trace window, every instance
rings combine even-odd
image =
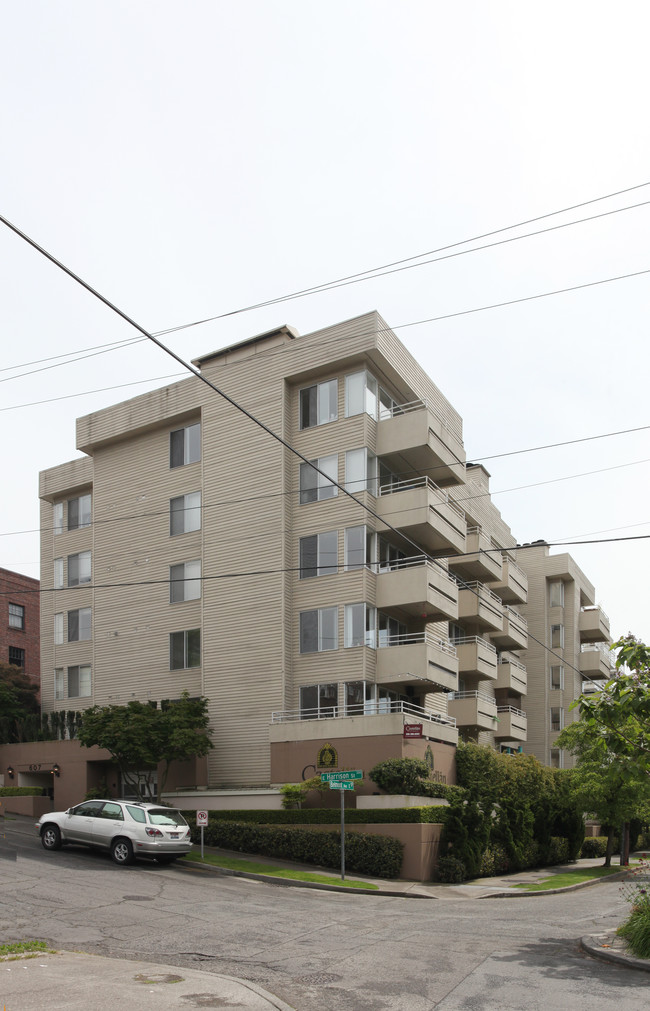
[[[549,603],[551,607],[564,607],[564,582],[560,580],[558,581],[553,581],[549,583]]]
[[[62,700],[64,697],[64,668],[56,668],[54,674],[54,700]]]
[[[68,698],[83,697],[90,697],[92,693],[91,690],[91,668],[88,664],[79,666],[73,666],[68,668]]]
[[[68,642],[91,640],[91,608],[87,607],[68,611]]]
[[[56,535],[63,533],[63,502],[53,504],[53,533]]]
[[[400,567],[399,563],[407,558],[406,553],[393,545],[381,536],[378,540],[378,572],[384,572],[391,571],[396,568]]]
[[[25,650],[17,647],[9,646],[8,649],[8,660],[9,664],[24,668],[25,660]]]
[[[559,749],[550,749],[550,764],[552,768],[560,769],[564,767],[563,751]]]
[[[55,645],[59,645],[63,643],[64,639],[64,614],[61,612],[54,614],[54,641]]]
[[[170,670],[200,667],[200,629],[189,630],[170,633]]]
[[[404,413],[401,407],[393,397],[382,388],[380,388],[379,401],[379,420],[387,420],[395,415]]]
[[[378,618],[378,647],[385,647],[400,644],[400,640],[407,635],[407,626],[403,623],[379,611]]]
[[[300,391],[300,429],[312,428],[338,419],[338,383],[336,379],[311,386]]]
[[[336,717],[338,700],[336,683],[329,683],[300,687],[300,706],[302,719],[314,719],[332,717]]]
[[[68,530],[83,528],[91,526],[91,495],[87,494],[76,498],[68,500]]]
[[[68,586],[70,587],[91,582],[91,551],[85,551],[72,555],[68,555]]]
[[[190,426],[170,432],[170,469],[201,461],[201,427],[199,422]]]
[[[561,731],[564,725],[563,709],[559,707],[551,707],[550,712],[550,727],[551,731]]]
[[[356,681],[352,682],[346,682],[344,686],[345,696],[345,713],[351,715],[364,713],[364,704],[367,698],[366,683],[362,681]]]
[[[308,503],[332,498],[337,496],[338,490],[330,481],[338,481],[338,455],[322,457],[300,465],[300,504]],[[327,477],[317,472],[313,467],[318,467]]]
[[[377,419],[377,382],[368,372],[362,371],[345,377],[345,413],[346,417],[367,413],[373,418]]]
[[[188,562],[170,566],[170,603],[201,599],[201,560]]]
[[[553,690],[563,690],[564,686],[564,666],[552,666],[550,672],[550,688]]]
[[[9,627],[24,630],[25,626],[25,610],[24,606],[8,603],[8,609]]]
[[[551,625],[551,648],[564,648],[564,626],[559,624],[555,625]]]
[[[300,579],[317,576],[338,573],[338,531],[332,531],[300,538]]]
[[[316,610],[305,611],[300,613],[300,653],[311,653],[338,649],[338,607],[329,607]]]
[[[365,526],[356,526],[345,529],[345,553],[344,558],[346,571],[358,570],[372,564],[374,553],[374,533]]]
[[[345,635],[344,644],[345,648],[360,646],[367,646],[375,649],[376,609],[364,603],[355,604],[345,605]]]
[[[170,500],[170,535],[173,536],[201,529],[201,492],[197,492],[174,498]]]
[[[55,589],[59,589],[63,587],[63,558],[55,558],[53,565],[53,580]]]
[[[376,497],[377,491],[377,458],[367,448],[347,451],[345,455],[345,477],[346,489],[353,494],[367,490]]]

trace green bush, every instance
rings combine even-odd
[[[645,904],[634,907],[625,923],[618,928],[617,933],[626,940],[634,955],[639,958],[650,959],[650,907]]]
[[[0,790],[0,796],[4,796],[9,797],[14,796],[39,796],[43,795],[43,789],[39,787],[2,787]]]
[[[340,867],[340,833],[312,831],[307,829],[256,824],[212,819],[205,830],[204,840],[207,845],[333,868]],[[396,878],[401,870],[403,846],[398,840],[388,837],[345,832],[345,851],[346,867],[351,871],[381,878]]]
[[[424,793],[429,777],[429,767],[423,759],[393,758],[381,762],[374,766],[368,776],[381,789],[390,794],[420,795]]]
[[[582,858],[594,858],[605,857],[607,844],[607,836],[598,836],[596,837],[586,837],[583,842],[580,853]]]
[[[312,825],[317,824],[340,825],[340,810],[335,808],[323,809],[283,810],[229,810],[209,811],[209,823],[216,821],[233,821],[265,825]],[[345,809],[345,824],[418,823],[443,823],[447,809],[436,806],[421,806],[405,808],[385,809]],[[183,814],[191,825],[195,824],[197,812],[185,810]]]
[[[567,838],[557,837],[552,837],[551,842],[551,849],[548,861],[549,866],[555,865],[569,862],[569,844]]]
[[[468,877],[464,863],[459,859],[453,856],[444,856],[439,858],[436,870],[436,878],[439,882],[452,884],[464,882]]]

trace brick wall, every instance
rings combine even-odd
[[[40,584],[39,580],[0,567],[0,661],[6,665],[9,661],[10,647],[24,651],[24,668],[27,675],[40,685]],[[10,625],[9,607],[10,603],[24,608],[22,629]]]

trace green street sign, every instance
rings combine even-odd
[[[353,771],[330,772],[321,772],[321,781],[331,783],[335,781],[351,781],[363,779],[363,772],[360,770],[351,770]]]
[[[330,781],[329,784],[330,789],[350,790],[354,790],[354,781],[334,781]]]

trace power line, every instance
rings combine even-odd
[[[131,337],[118,341],[114,341],[104,344],[96,345],[52,356],[8,366],[0,367],[0,372],[14,371],[19,368],[26,368],[31,366],[59,360],[65,358],[70,358],[74,355],[81,355],[86,352],[95,351],[104,348],[110,348],[117,347],[139,342],[145,338]]]
[[[99,393],[111,391],[163,380],[168,379],[176,379],[181,377],[183,373],[173,374],[149,378],[97,389],[91,391],[79,392],[41,400],[18,405],[13,405],[6,407],[0,407],[0,412],[13,410],[42,405]]]

